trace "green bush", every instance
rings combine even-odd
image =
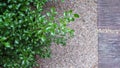
[[[73,36],[73,33],[75,31],[66,26],[70,21],[74,21],[74,18],[78,18],[79,16],[78,14],[74,14],[73,15],[72,10],[64,12],[63,16],[56,18],[57,13],[55,10],[55,8],[51,8],[46,14],[42,15],[41,13],[44,9],[43,10],[43,5],[49,0],[3,0],[1,1],[0,2],[0,63],[1,67],[6,68],[31,68],[36,65],[36,62],[35,55],[39,55],[41,58],[45,58],[50,57],[51,53],[50,48],[52,42],[59,44],[65,45],[67,39]]]

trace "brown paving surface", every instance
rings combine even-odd
[[[120,29],[120,0],[98,0],[98,28],[103,28],[116,29]]]
[[[120,14],[120,8],[117,6],[120,6],[119,1],[120,0],[98,0],[98,26],[99,30],[97,30],[97,21],[96,0],[66,0],[66,3],[64,4],[56,3],[55,6],[60,8],[57,10],[61,13],[63,10],[71,8],[75,10],[73,11],[76,12],[79,14],[80,14],[81,18],[76,20],[75,22],[70,24],[69,26],[75,30],[75,36],[73,39],[69,40],[67,45],[66,47],[60,46],[56,46],[54,45],[51,47],[53,56],[52,57],[51,59],[41,59],[37,61],[39,61],[41,65],[40,68],[98,68],[98,65],[99,67],[100,68],[118,68],[120,67],[119,64],[120,63],[119,56],[120,56],[118,52],[120,51],[119,48],[120,42],[119,44],[120,38],[119,40],[120,34],[120,30],[109,30],[112,29],[120,29],[120,23],[119,25],[120,18],[119,20]],[[99,50],[96,49],[98,49],[97,46],[98,35],[97,34],[99,31]],[[98,56],[98,50],[99,52],[99,65],[98,64],[97,66]]]
[[[96,1],[94,0],[65,0],[65,4],[62,4],[58,2],[58,3],[54,5],[59,8],[57,10],[61,13],[63,10],[68,9],[70,8],[74,10],[74,12],[79,14],[80,16],[80,18],[76,20],[76,21],[69,24],[69,26],[75,30],[75,34],[74,38],[73,38],[69,40],[68,41],[67,46],[62,46],[54,45],[51,47],[52,51],[52,57],[49,59],[40,59],[37,61],[41,64],[39,68],[97,68],[98,60],[98,52],[97,47],[98,49],[97,42],[97,14],[96,10],[97,8]]]
[[[104,33],[99,33],[99,39],[98,37],[99,41],[99,68],[120,68],[120,34],[116,34]]]

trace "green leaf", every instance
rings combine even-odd
[[[48,27],[47,26],[46,31],[48,31],[53,27]]]
[[[15,44],[19,44],[19,41],[17,40],[15,40]]]
[[[5,37],[0,37],[0,40],[4,41],[4,40],[8,39]]]
[[[75,19],[71,17],[69,19],[70,21],[74,21]]]
[[[51,12],[54,13],[55,12],[55,8],[51,8]]]
[[[66,17],[68,14],[69,13],[65,12],[62,14]]]
[[[3,22],[3,21],[0,17],[0,23]]]
[[[47,16],[50,16],[51,15],[48,11],[47,14]]]
[[[42,42],[45,42],[46,39],[45,36],[42,36],[41,38]]]
[[[61,0],[63,2],[66,0]]]
[[[10,43],[6,42],[5,41],[4,46],[9,48],[10,46],[11,48]]]
[[[74,12],[72,11],[74,10],[69,10],[70,13]]]
[[[79,18],[79,15],[78,14],[74,14],[74,17]]]

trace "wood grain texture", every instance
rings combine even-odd
[[[98,28],[101,29],[105,28],[114,29],[120,29],[120,0],[98,0]]]
[[[97,68],[120,68],[120,35],[114,34],[100,33],[99,34],[99,40],[98,38],[99,42],[99,46],[98,50],[99,54],[99,61],[98,65],[99,67]]]

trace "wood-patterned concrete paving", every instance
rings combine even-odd
[[[99,44],[99,51],[98,49],[99,53],[99,68],[120,68],[120,35],[118,34],[103,33],[99,33],[99,38],[98,36]]]
[[[98,61],[98,68],[120,68],[120,0],[98,0],[98,32],[99,30],[98,37],[98,56],[99,54],[98,58],[99,56]]]
[[[103,29],[103,28],[116,29],[120,29],[120,0],[98,0],[98,28]]]

